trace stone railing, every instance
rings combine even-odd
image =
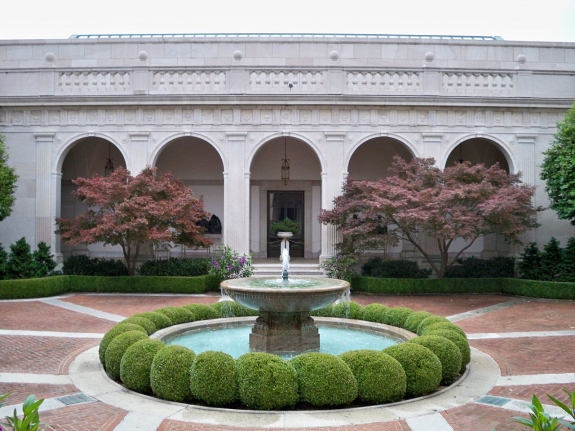
[[[381,72],[350,71],[346,73],[346,93],[359,94],[395,94],[420,93],[420,77],[418,72],[389,71]]]
[[[181,70],[168,70],[152,71],[150,94],[218,94],[227,93],[227,87],[226,70],[203,70],[183,69]]]
[[[505,95],[513,95],[515,91],[514,74],[510,73],[487,73],[465,72],[444,72],[442,75],[442,93],[447,94],[484,95],[490,96]]]
[[[58,72],[57,94],[74,94],[78,95],[83,94],[132,94],[132,86],[131,71],[105,70],[98,71],[78,71]]]
[[[307,70],[252,70],[248,72],[249,78],[248,89],[250,93],[270,93],[275,94],[280,93],[317,94],[326,92],[324,71]]]

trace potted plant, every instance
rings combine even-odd
[[[301,231],[301,223],[292,220],[287,217],[284,220],[275,222],[271,226],[271,230],[277,235],[282,238],[287,238],[293,236]]]

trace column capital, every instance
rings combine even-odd
[[[48,143],[52,143],[56,133],[52,132],[43,132],[39,133],[35,133],[34,136],[36,140],[37,143],[43,142]]]

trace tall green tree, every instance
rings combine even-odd
[[[16,188],[16,184],[18,177],[15,172],[15,168],[8,166],[7,162],[8,160],[8,154],[4,142],[4,137],[0,134],[0,221],[1,221],[8,217],[12,211],[13,206],[15,199],[14,195]]]
[[[564,120],[557,124],[558,128],[550,148],[544,153],[545,157],[541,169],[541,179],[546,180],[546,190],[551,201],[550,208],[557,212],[559,218],[569,220],[575,226],[575,102],[568,112]]]

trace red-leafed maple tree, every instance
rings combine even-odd
[[[434,159],[414,159],[408,162],[396,156],[391,167],[392,175],[386,178],[369,181],[355,181],[349,178],[343,186],[343,194],[335,199],[333,210],[322,210],[319,219],[322,223],[335,225],[342,233],[343,241],[338,245],[342,252],[355,253],[382,245],[397,245],[401,239],[409,241],[429,263],[439,278],[443,277],[451,264],[480,237],[493,233],[502,234],[509,242],[517,242],[519,235],[532,228],[537,227],[537,215],[543,208],[534,208],[531,201],[534,191],[533,187],[520,183],[520,175],[510,175],[496,165],[488,168],[481,164],[473,165],[467,162],[448,167],[442,170],[434,166]],[[439,249],[439,263],[421,244],[423,235],[434,238]],[[467,243],[462,249],[453,251],[449,249],[457,238],[463,238]]]
[[[156,176],[156,168],[146,168],[138,176],[132,176],[125,168],[119,167],[108,177],[96,176],[92,179],[80,178],[73,181],[77,188],[73,193],[75,199],[86,204],[88,208],[87,212],[72,219],[64,219],[60,218],[56,220],[62,240],[74,245],[99,243],[121,246],[129,275],[134,275],[136,262],[143,244],[151,240],[155,244],[168,242],[190,246],[206,246],[212,242],[204,237],[204,228],[195,223],[209,215],[204,211],[203,198],[194,198],[192,190],[170,174]]]

